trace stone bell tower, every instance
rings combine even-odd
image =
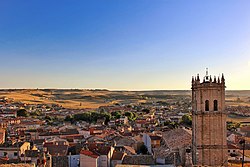
[[[192,78],[192,121],[193,119],[192,128],[192,156],[194,165],[220,166],[227,166],[227,146],[226,133],[227,135],[226,126],[225,99],[225,83],[224,74],[220,79],[220,77],[212,79],[211,74],[209,77],[207,69],[206,74],[207,75],[203,78],[203,82],[200,81],[199,74],[195,77]]]

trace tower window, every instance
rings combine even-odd
[[[205,103],[205,111],[209,111],[209,100],[206,100]]]
[[[216,100],[214,100],[214,111],[218,111],[218,101]]]

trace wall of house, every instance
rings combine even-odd
[[[107,155],[108,159],[108,167],[110,167],[111,163],[111,159],[114,151],[114,147],[111,147],[109,154]]]
[[[69,167],[77,167],[78,165],[79,162],[80,164],[80,155],[69,155],[68,158],[69,162],[67,163],[69,163]]]
[[[80,167],[97,167],[98,163],[97,163],[99,158],[94,158],[81,154],[80,155]]]
[[[0,144],[3,144],[5,141],[5,130],[4,129],[0,129]]]
[[[29,132],[31,135],[31,140],[39,139],[38,138],[38,132]]]
[[[2,157],[6,154],[4,153],[7,153],[9,159],[18,159],[18,148],[0,148],[0,157]]]
[[[228,154],[232,153],[236,153],[240,150],[238,149],[228,149]]]
[[[52,156],[52,167],[69,167],[68,161],[68,157],[66,156]]]
[[[111,167],[114,167],[118,164],[122,164],[122,160],[112,160],[111,163]]]
[[[164,166],[165,162],[165,158],[156,158],[156,163],[159,164],[163,164]]]
[[[108,157],[105,155],[100,155],[99,158],[98,163],[98,167],[108,167],[109,166],[108,163]]]
[[[25,150],[30,150],[30,143],[28,142],[24,142],[22,146],[20,148],[20,155],[23,154],[25,154]]]
[[[228,141],[235,142],[235,137],[236,139],[235,134],[232,134],[228,136],[227,139]]]
[[[159,147],[160,147],[160,140],[151,140],[151,143],[152,147],[156,148]]]
[[[152,153],[151,144],[151,140],[148,134],[144,133],[143,136],[143,140],[144,144],[147,148],[149,153],[151,154]]]

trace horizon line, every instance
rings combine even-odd
[[[191,87],[190,89],[115,89],[99,88],[0,88],[0,90],[94,90],[99,91],[97,90],[102,91],[191,91]],[[250,91],[250,89],[228,89],[225,91]]]

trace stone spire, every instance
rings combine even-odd
[[[216,76],[214,76],[214,81],[212,82],[216,83]]]
[[[225,84],[224,74],[222,73],[221,83]]]
[[[200,81],[199,74],[197,74],[197,81]]]

